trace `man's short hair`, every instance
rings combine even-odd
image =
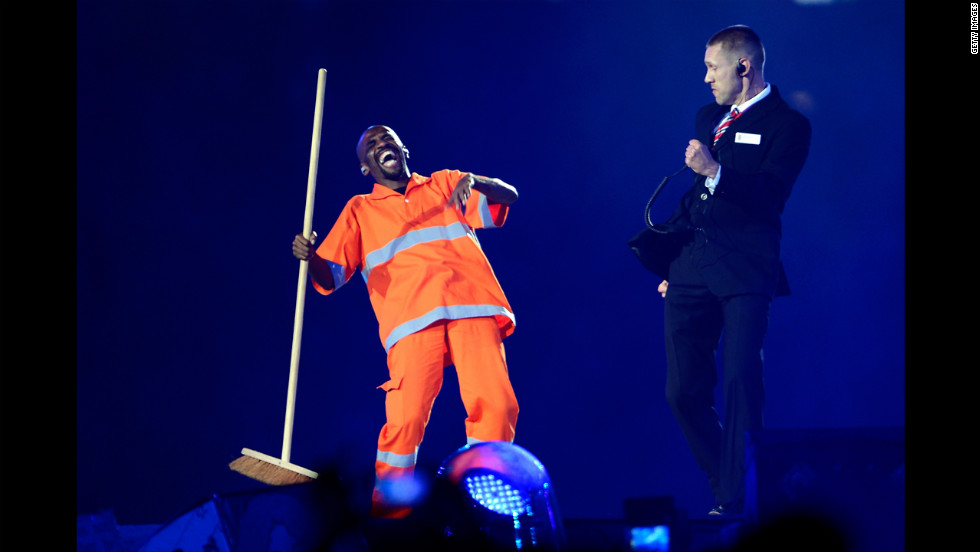
[[[740,56],[748,57],[752,63],[762,69],[765,62],[765,51],[760,38],[752,29],[745,25],[732,25],[721,30],[712,35],[706,43],[706,47],[721,44],[723,51],[735,53]]]

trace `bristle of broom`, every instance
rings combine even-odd
[[[229,468],[248,477],[270,485],[281,486],[310,482],[317,477],[316,473],[296,465],[247,449],[242,449],[243,455],[230,463]]]

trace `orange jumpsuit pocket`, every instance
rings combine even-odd
[[[399,377],[394,377],[376,388],[381,389],[388,391],[399,389],[401,386],[402,380],[402,376],[397,376]]]

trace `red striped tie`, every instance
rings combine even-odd
[[[716,129],[714,135],[713,146],[714,146],[727,129],[733,120],[737,119],[741,113],[737,108],[733,108],[724,118]]]

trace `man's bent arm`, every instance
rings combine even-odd
[[[308,267],[312,278],[321,286],[326,290],[330,290],[334,289],[335,285],[332,272],[326,260],[314,253],[308,261],[309,265]]]
[[[505,204],[509,205],[518,199],[518,193],[516,188],[497,178],[492,178],[476,175],[471,173],[473,178],[473,183],[471,187],[486,196],[489,203]]]
[[[310,239],[304,238],[301,234],[297,234],[294,238],[292,249],[293,255],[300,260],[307,260],[309,272],[314,281],[325,289],[330,290],[334,289],[335,284],[331,268],[325,259],[317,255],[313,246],[317,233],[313,232]]]

